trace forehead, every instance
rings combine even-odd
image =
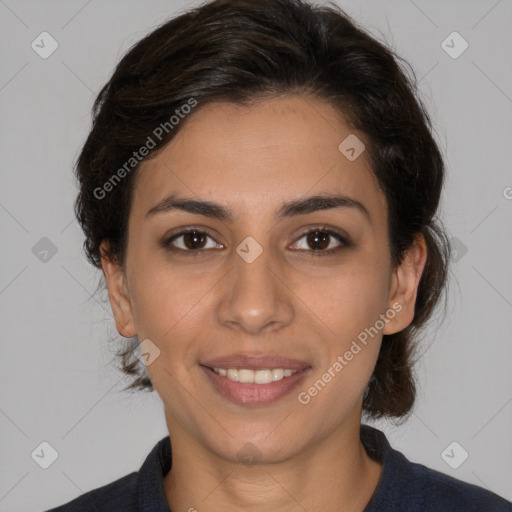
[[[326,103],[302,96],[274,98],[246,106],[229,103],[212,103],[196,108],[169,144],[154,157],[144,163],[138,173],[133,208],[145,211],[171,193],[228,203],[234,212],[264,211],[266,205],[270,208],[290,199],[322,193],[337,193],[353,197],[362,202],[378,217],[385,208],[385,200],[378,186],[365,151],[356,160],[349,160],[338,146],[350,136],[363,142],[364,135],[350,128],[339,111]]]

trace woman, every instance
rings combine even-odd
[[[86,236],[85,247],[90,262],[103,271],[118,332],[131,343],[120,352],[123,370],[134,379],[129,389],[155,389],[163,402],[169,435],[158,443],[139,470],[56,509],[146,511],[271,511],[425,511],[512,510],[510,503],[490,492],[411,462],[390,446],[383,432],[360,423],[364,412],[369,417],[406,418],[415,400],[412,360],[415,336],[432,315],[442,297],[447,278],[449,243],[436,214],[444,178],[443,158],[431,134],[430,119],[396,56],[335,7],[318,8],[298,0],[215,0],[167,22],[143,39],[124,57],[94,103],[94,124],[76,165],[80,188],[75,211]]]

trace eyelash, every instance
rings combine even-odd
[[[299,252],[309,252],[314,257],[332,256],[344,249],[352,246],[352,244],[348,238],[341,232],[320,225],[311,228],[300,236],[296,241],[300,240],[309,235],[317,232],[322,233],[334,238],[342,244],[333,249],[325,250],[317,249],[319,250],[299,250]],[[194,249],[196,250],[175,248],[171,247],[171,243],[178,238],[187,234],[194,233],[202,235],[206,235],[216,242],[213,236],[203,229],[195,228],[189,228],[165,239],[162,243],[163,247],[170,252],[175,253],[189,253],[194,256],[198,256],[202,253],[212,249]]]

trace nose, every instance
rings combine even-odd
[[[276,258],[272,258],[271,251],[266,249],[255,260],[250,263],[236,253],[233,257],[233,263],[234,267],[224,280],[221,297],[217,309],[218,320],[223,325],[251,335],[256,335],[269,331],[277,330],[291,323],[294,315],[293,302],[293,294],[286,284],[284,273],[280,271],[280,267]]]

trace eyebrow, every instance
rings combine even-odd
[[[362,213],[371,224],[371,217],[366,207],[360,202],[352,198],[342,195],[316,195],[284,203],[277,212],[276,216],[277,220],[281,220],[295,216],[331,209],[346,208],[354,209]],[[150,218],[159,213],[163,213],[175,210],[179,210],[229,222],[233,222],[235,215],[231,209],[218,203],[202,200],[181,198],[175,195],[170,195],[159,202],[146,213],[146,218]]]

